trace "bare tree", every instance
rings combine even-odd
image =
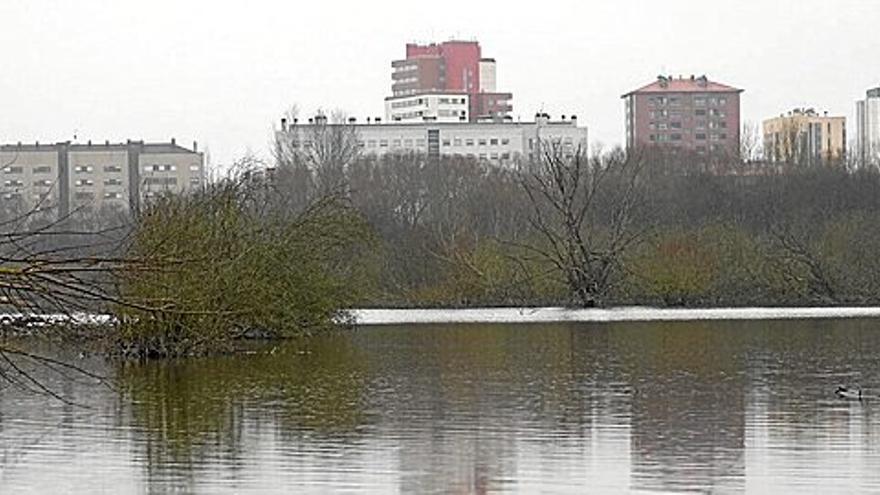
[[[285,124],[275,135],[274,151],[276,163],[276,172],[278,180],[287,182],[287,186],[306,198],[310,198],[347,188],[346,178],[347,170],[361,155],[361,148],[356,128],[343,111],[333,111],[329,117],[321,110],[305,124],[299,122],[298,111],[294,105],[285,118]]]
[[[615,277],[624,267],[624,253],[644,235],[645,227],[635,223],[642,203],[642,187],[641,174],[644,162],[638,153],[625,154],[621,149],[603,155],[600,150],[589,158],[580,149],[568,155],[558,143],[545,143],[542,157],[522,181],[522,187],[532,208],[530,224],[542,242],[527,245],[530,251],[549,261],[564,278],[573,300],[585,307],[603,305],[615,283]]]
[[[756,161],[761,159],[763,153],[762,146],[762,139],[760,129],[756,123],[747,121],[743,123],[740,140],[740,160],[748,163]]]

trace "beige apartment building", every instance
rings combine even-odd
[[[763,121],[764,155],[771,162],[791,162],[805,164],[831,163],[844,160],[846,156],[846,117],[829,116],[827,112],[820,114],[813,109],[795,109],[786,114]]]
[[[57,209],[60,217],[83,207],[101,208],[115,208],[125,211],[137,211],[143,202],[162,193],[178,193],[201,186],[205,180],[204,155],[198,151],[195,142],[192,149],[178,145],[173,139],[167,143],[146,143],[142,141],[130,141],[126,143],[72,144],[68,142],[52,144],[19,144],[0,145],[0,200],[4,210],[17,210],[21,211]]]

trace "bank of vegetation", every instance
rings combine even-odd
[[[280,135],[271,164],[244,159],[231,173],[188,195],[162,197],[130,216],[104,211],[81,210],[60,221],[38,212],[6,214],[0,289],[5,306],[21,313],[106,313],[114,323],[100,332],[108,350],[115,355],[143,358],[200,354],[228,350],[243,337],[285,338],[305,335],[346,322],[346,307],[449,307],[565,305],[585,307],[619,305],[712,306],[880,305],[880,174],[874,169],[847,163],[805,164],[716,159],[651,151],[593,150],[590,155],[557,143],[544,143],[534,159],[504,168],[463,157],[432,158],[413,151],[378,157],[362,155],[356,134],[345,124],[314,127],[306,142],[291,141]]]

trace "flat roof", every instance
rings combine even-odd
[[[159,142],[149,143],[142,141],[130,141],[126,143],[73,143],[69,142],[47,143],[28,143],[0,144],[0,151],[9,152],[21,151],[36,152],[34,151],[47,152],[56,151],[61,147],[65,147],[70,151],[90,151],[94,152],[107,151],[126,151],[131,147],[139,147],[143,152],[152,153],[199,153],[195,151],[171,142]]]

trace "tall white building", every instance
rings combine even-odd
[[[324,118],[310,119],[308,124],[297,124],[289,125],[284,119],[278,136],[279,142],[294,149],[313,147],[313,139],[319,139],[318,126],[346,126],[353,130],[362,154],[378,156],[396,153],[419,152],[435,158],[442,156],[469,158],[504,166],[512,166],[525,161],[539,158],[546,146],[551,145],[566,155],[572,155],[577,151],[586,152],[588,144],[588,131],[586,127],[579,127],[577,117],[573,116],[554,121],[546,114],[537,114],[534,122],[515,122],[511,120],[467,122],[374,123],[362,124],[351,119],[348,124],[327,124]]]
[[[869,165],[880,165],[880,87],[868,90],[865,99],[856,102],[856,122],[857,126],[856,137],[856,153],[862,164]]]

